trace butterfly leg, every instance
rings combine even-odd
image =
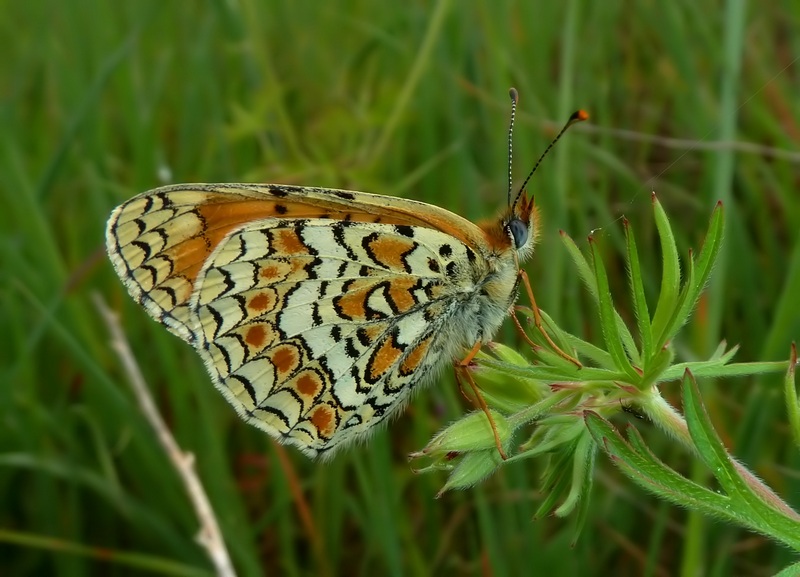
[[[516,315],[516,306],[512,305],[509,313],[512,320],[518,332],[522,337],[525,342],[534,350],[538,350],[540,346],[533,342],[527,334],[524,329],[522,325]],[[524,307],[520,307],[521,310]]]
[[[473,347],[465,357],[465,358],[456,364],[456,377],[463,394],[462,375],[467,381],[474,394],[474,398],[487,417],[493,433],[496,447],[502,459],[507,461],[508,457],[503,448],[497,429],[496,425],[490,411],[473,378],[468,369],[470,364],[483,344],[479,341]]]
[[[565,352],[554,342],[545,329],[542,318],[533,293],[527,273],[520,268],[519,274],[524,285],[531,305],[534,316],[534,321],[535,325],[544,338],[557,354],[566,360],[576,365],[577,368],[582,368],[583,365],[575,358]]]

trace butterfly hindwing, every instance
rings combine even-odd
[[[458,312],[458,289],[474,272],[473,268],[459,270],[455,263],[468,261],[469,248],[442,232],[419,227],[323,219],[305,220],[266,219],[252,223],[231,234],[220,244],[199,276],[190,308],[200,330],[197,346],[217,384],[245,418],[283,441],[298,445],[311,454],[332,449],[356,439],[404,405],[412,391],[447,360],[454,339],[447,329]],[[455,346],[461,346],[470,338],[465,331]]]

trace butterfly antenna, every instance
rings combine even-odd
[[[508,179],[507,202],[509,207],[511,204],[511,198],[513,187],[512,175],[513,129],[515,120],[516,108],[518,101],[518,91],[512,87],[509,91],[509,95],[511,99],[511,108],[510,123],[508,133]]]
[[[567,122],[564,126],[550,143],[541,155],[528,175],[519,190],[514,202],[515,207],[526,186],[544,158],[550,151],[565,132],[569,128],[576,123],[587,120],[589,116],[587,112],[583,110],[578,110],[572,114]]]

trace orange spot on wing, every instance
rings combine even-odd
[[[271,259],[262,261],[261,268],[258,275],[263,279],[261,284],[272,285],[285,281],[303,280],[308,278],[308,273],[305,268],[310,261],[314,259],[311,255],[304,254],[285,260],[279,260]]]
[[[365,309],[365,293],[352,293],[350,294],[346,294],[337,300],[341,313],[351,319],[364,319],[366,314]]]
[[[320,436],[329,437],[334,433],[335,414],[332,408],[327,405],[321,405],[315,409],[310,419],[311,423],[319,432]]]
[[[379,347],[373,355],[368,366],[370,380],[376,381],[392,367],[401,356],[403,351],[397,347],[393,336],[390,335],[382,341]]]
[[[299,364],[300,360],[300,356],[296,346],[291,344],[286,344],[275,348],[270,354],[269,358],[276,368],[280,376],[285,376],[295,370]]]
[[[215,240],[204,235],[191,238],[179,243],[163,252],[164,256],[171,260],[172,264],[172,274],[186,278],[190,283],[194,283],[197,276],[213,249],[209,244]]]
[[[375,259],[385,266],[396,270],[405,271],[406,264],[403,258],[416,248],[416,243],[410,239],[406,240],[397,237],[379,236],[369,243],[369,248]]]
[[[262,267],[259,274],[263,278],[268,280],[272,280],[283,276],[277,264],[270,264]]]
[[[214,198],[203,206],[208,207],[207,212],[212,214],[214,219],[219,222],[235,222],[240,224],[268,218],[278,218],[282,219],[297,218],[329,218],[343,221],[346,214],[350,220],[361,222],[374,222],[380,219],[379,215],[366,212],[353,211],[349,210],[333,199],[329,202],[317,199],[312,202],[298,198],[284,198],[276,200],[265,198],[254,199],[237,197],[233,200],[225,196]],[[385,221],[397,224],[413,224],[417,218],[398,215],[393,218]]]
[[[417,284],[413,279],[400,278],[391,281],[388,290],[389,296],[399,312],[405,312],[412,308],[416,303],[411,292],[412,288]]]
[[[381,336],[385,330],[385,324],[381,323],[382,324],[370,325],[363,328],[368,339],[371,342]]]
[[[259,313],[262,313],[270,311],[274,308],[277,300],[274,291],[264,291],[251,298],[247,307]]]
[[[245,343],[251,347],[250,354],[254,354],[270,346],[276,341],[277,335],[271,322],[265,322],[261,323],[247,325],[235,331],[242,335]]]
[[[271,248],[279,254],[289,255],[304,254],[308,254],[308,250],[298,233],[295,229],[279,229],[270,232],[270,240]]]
[[[299,393],[304,396],[313,398],[313,397],[317,396],[323,385],[322,381],[317,374],[312,371],[305,371],[300,374],[296,380],[296,388]]]
[[[406,376],[414,372],[419,366],[427,353],[432,337],[428,337],[414,348],[406,357],[401,364],[400,369],[400,374]]]
[[[249,199],[243,200],[239,198],[234,201],[224,201],[224,197],[220,197],[198,207],[197,211],[204,220],[209,231],[215,231],[221,229],[229,230],[250,222],[261,219],[278,217],[275,207],[280,203],[265,199]]]
[[[257,348],[262,348],[266,340],[266,329],[261,325],[254,325],[249,327],[244,338],[246,343],[251,346]]]
[[[291,270],[287,277],[293,279],[304,279],[308,278],[308,274],[305,268],[311,258],[306,257],[304,258],[296,258],[291,261]]]
[[[375,283],[371,281],[357,280],[347,284],[345,293],[340,296],[334,298],[334,304],[339,314],[354,320],[362,320],[366,318],[366,301],[369,294],[369,290],[373,289]]]

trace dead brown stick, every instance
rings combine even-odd
[[[121,327],[117,314],[110,309],[99,295],[95,294],[92,297],[111,334],[111,346],[121,361],[134,394],[145,417],[156,433],[158,439],[182,480],[200,523],[200,529],[196,538],[198,542],[206,551],[215,569],[216,575],[223,577],[235,577],[235,572],[215,515],[201,482],[194,469],[194,455],[181,450],[159,413]]]

